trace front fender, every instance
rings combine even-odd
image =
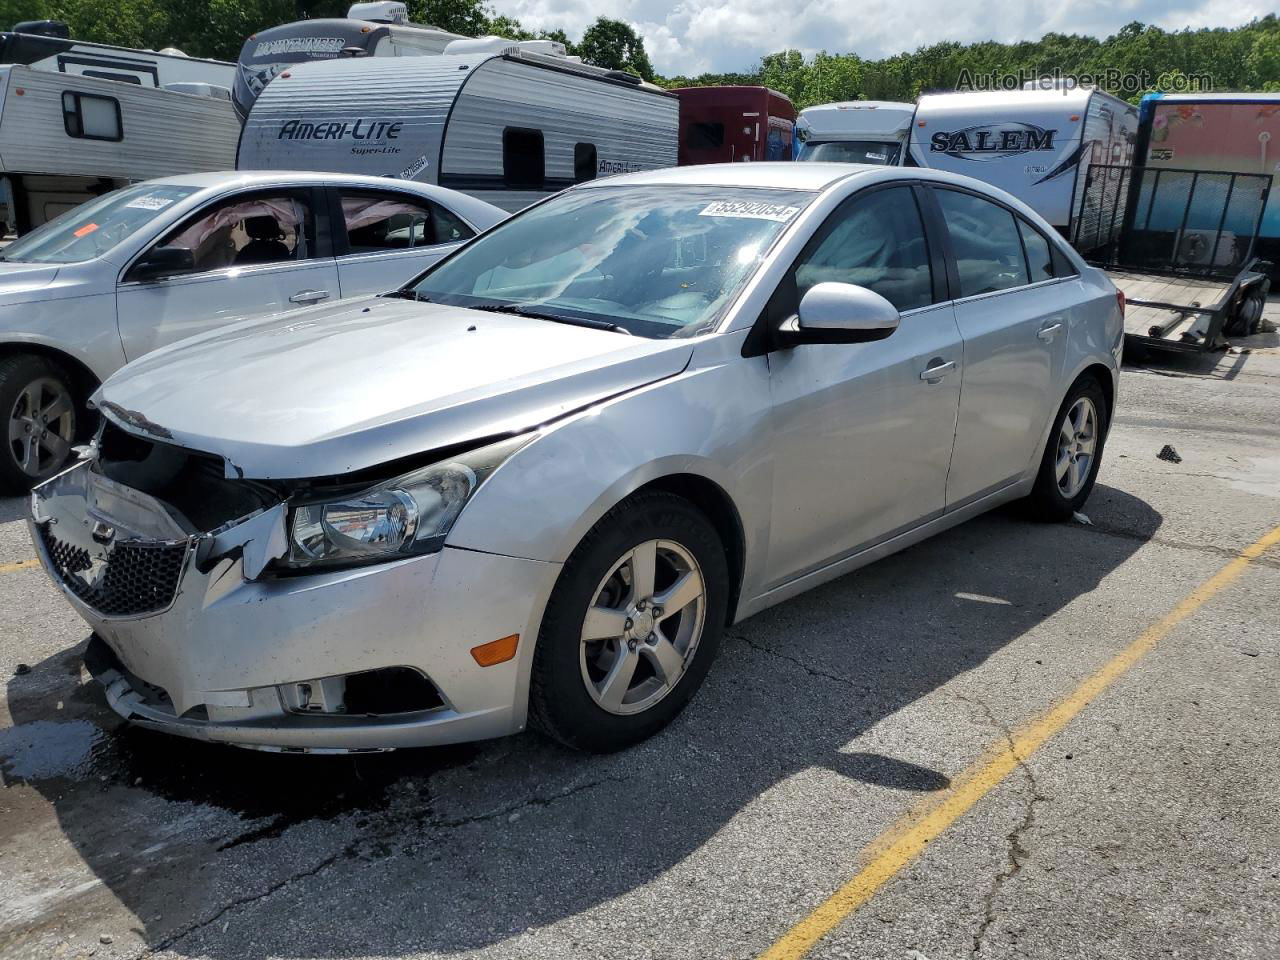
[[[715,336],[699,345],[686,372],[598,405],[554,425],[507,461],[489,478],[463,512],[450,535],[449,545],[537,560],[563,563],[589,530],[612,507],[649,482],[676,475],[694,475],[716,484],[730,497],[741,519],[745,545],[744,591],[761,575],[767,544],[774,467],[769,440],[770,420],[768,369],[765,359],[739,356],[744,334]]]

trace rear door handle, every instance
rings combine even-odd
[[[296,293],[288,298],[291,303],[300,304],[312,304],[329,298],[330,292],[323,290],[303,290]]]
[[[1052,341],[1058,332],[1062,329],[1063,325],[1061,322],[1054,322],[1044,326],[1038,331],[1037,335],[1040,340],[1047,342]]]
[[[931,382],[939,380],[943,378],[956,369],[956,365],[955,361],[949,361],[945,362],[940,362],[929,366],[919,374],[920,380]]]

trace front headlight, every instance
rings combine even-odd
[[[469,499],[498,466],[532,439],[532,435],[523,435],[496,443],[412,472],[353,495],[320,502],[301,503],[294,508],[290,521],[290,551],[282,565],[291,568],[309,568],[386,560],[438,550]]]

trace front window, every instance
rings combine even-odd
[[[565,193],[518,216],[481,236],[408,288],[421,299],[460,306],[504,310],[568,322],[608,325],[636,335],[655,338],[694,335],[711,329],[789,222],[811,201],[813,195],[797,190],[665,186],[603,187]]]
[[[831,162],[879,165],[892,165],[897,163],[900,144],[882,141],[810,141],[805,143],[799,159],[808,162]]]
[[[123,188],[81,205],[59,216],[10,244],[0,256],[4,261],[61,264],[82,262],[98,257],[144,228],[174,204],[196,193],[199,188],[151,183]]]

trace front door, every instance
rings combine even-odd
[[[1019,479],[1037,463],[1044,431],[1062,399],[1058,387],[1064,365],[1067,334],[1079,293],[1053,275],[1063,270],[1044,235],[1023,218],[984,197],[949,189],[934,188],[947,229],[959,284],[955,314],[964,342],[965,373],[947,496],[948,509],[960,507]]]
[[[345,297],[383,293],[395,290],[473,235],[475,231],[443,206],[423,198],[394,191],[344,190],[339,191],[340,215],[335,238],[341,295]]]
[[[337,269],[332,257],[319,253],[310,191],[277,190],[236,195],[213,202],[155,244],[190,251],[190,266],[172,275],[138,280],[127,271],[117,287],[117,312],[124,351],[129,361],[161,346],[246,317],[299,308],[339,297]],[[133,266],[146,260],[145,252]]]
[[[831,281],[858,284],[883,295],[902,312],[899,329],[882,341],[859,344],[801,346],[769,354],[776,459],[769,564],[770,587],[887,539],[942,513],[960,392],[962,354],[960,337],[951,306],[934,283],[934,264],[913,189],[897,185],[860,192],[845,202],[819,230],[776,293],[768,312],[771,319],[796,312],[800,297],[817,282]]]

